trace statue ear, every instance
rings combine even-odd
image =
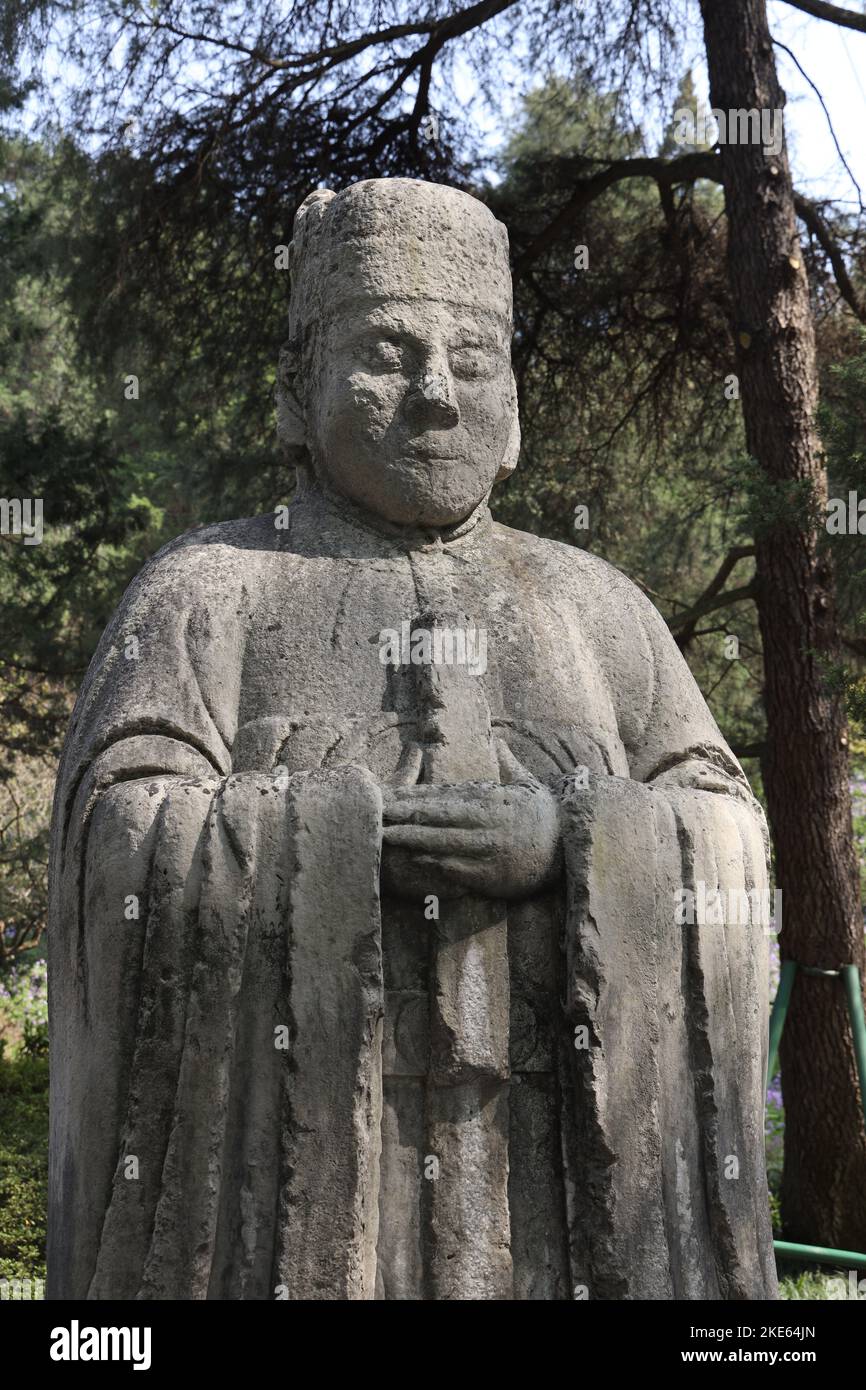
[[[307,442],[303,404],[299,390],[300,380],[300,350],[294,342],[282,345],[279,356],[275,392],[277,415],[277,432],[280,443],[287,449],[304,448]]]
[[[511,377],[512,397],[512,409],[510,430],[502,461],[495,481],[500,482],[507,478],[515,470],[518,460],[520,450],[521,440],[516,382],[512,371]]]

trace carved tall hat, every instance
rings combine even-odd
[[[499,315],[510,327],[513,314],[507,230],[479,200],[452,187],[407,179],[376,179],[354,184],[338,193],[320,190],[308,196],[296,212],[290,255],[291,276],[290,337],[297,340],[311,323],[320,322],[348,300],[422,298],[473,306]]]

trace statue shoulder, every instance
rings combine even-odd
[[[72,735],[80,725],[86,742],[95,730],[114,721],[117,727],[150,706],[155,691],[161,708],[197,687],[214,691],[229,692],[240,670],[251,596],[258,591],[261,561],[280,547],[272,513],[264,516],[195,527],[166,544],[149,559],[128,586],[101,637],[80,690],[70,731]]]
[[[274,525],[274,513],[267,513],[261,516],[230,520],[196,526],[162,546],[149,560],[143,570],[173,574],[194,572],[200,566],[244,567],[245,558],[249,559],[254,552],[270,552],[279,548],[279,534]]]
[[[190,607],[202,600],[211,604],[218,601],[220,594],[235,593],[238,585],[248,579],[259,554],[271,552],[279,548],[279,533],[275,530],[273,512],[263,516],[239,519],[197,526],[170,541],[149,558],[129,587],[124,599],[161,600],[163,596],[170,597],[173,607]]]
[[[523,567],[529,562],[533,579],[546,590],[552,600],[572,599],[579,617],[587,619],[588,637],[600,637],[607,632],[633,638],[643,645],[641,638],[660,627],[667,629],[662,616],[637,584],[611,563],[580,547],[513,529],[497,523],[494,528],[504,549],[512,555],[515,563]]]

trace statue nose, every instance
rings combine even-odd
[[[437,366],[428,366],[414,385],[406,404],[407,412],[414,423],[434,422],[440,427],[453,427],[459,423],[460,416],[452,380],[447,371]]]

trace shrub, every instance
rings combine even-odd
[[[46,1055],[47,1048],[47,962],[43,959],[37,958],[28,962],[20,960],[7,969],[0,978],[0,1055],[11,1056],[21,1050],[33,1055]]]
[[[48,1062],[46,1057],[24,1054],[13,1060],[0,1058],[0,1280],[44,1278],[45,1262],[48,1150]]]

